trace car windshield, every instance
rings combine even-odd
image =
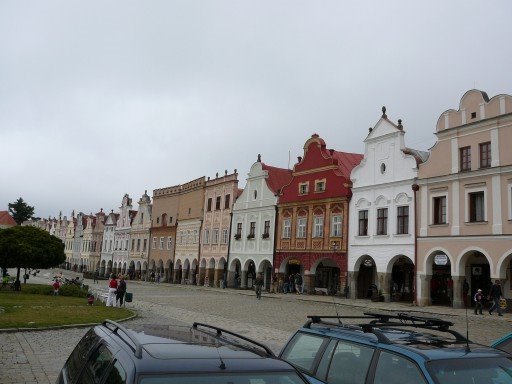
[[[220,374],[216,373],[196,374],[173,374],[149,376],[142,376],[139,381],[139,384],[304,384],[305,382],[295,372],[255,372],[253,373],[224,373]]]
[[[437,384],[481,383],[495,384],[512,384],[512,359],[505,357],[496,357],[494,358],[473,358],[444,360],[432,361],[427,364]]]

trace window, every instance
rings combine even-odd
[[[147,239],[144,239],[143,242],[143,252],[145,252],[147,247]]]
[[[97,341],[97,337],[94,331],[90,329],[77,345],[68,359],[66,363],[66,370],[64,370],[68,377],[68,381],[74,380],[78,374],[91,349]]]
[[[157,217],[156,219],[156,223],[159,224],[160,222],[160,217]]]
[[[170,236],[168,236],[167,243],[167,250],[171,250],[172,248],[172,237]]]
[[[237,223],[237,228],[236,235],[241,236],[242,230],[242,223]]]
[[[341,235],[341,215],[333,215],[331,221],[332,219],[331,232],[331,236],[336,237],[342,236]]]
[[[325,180],[320,180],[322,181],[316,181],[315,186],[315,192],[321,192],[325,191]]]
[[[471,169],[471,149],[469,146],[467,147],[460,148],[460,170],[463,171],[470,171]]]
[[[250,222],[250,231],[248,237],[249,238],[254,238],[255,236],[255,234],[256,222]]]
[[[333,353],[327,376],[326,382],[331,383],[364,383],[366,379],[367,373],[373,356],[374,350],[373,348],[361,345],[339,341]],[[401,382],[395,380],[393,383]]]
[[[479,146],[480,158],[480,168],[484,168],[492,166],[491,165],[491,145],[490,141],[485,143],[481,143]]]
[[[282,356],[283,359],[291,363],[300,367],[308,372],[312,373],[317,356],[323,345],[325,340],[323,337],[315,336],[302,333],[297,333],[288,344]]]
[[[113,359],[113,356],[106,346],[101,345],[91,356],[85,365],[77,382],[87,384],[100,383],[103,375],[106,373]]]
[[[142,213],[141,212],[140,217],[139,223],[142,224],[143,222],[144,213]]]
[[[221,198],[222,197],[218,196],[216,198],[216,204],[215,208],[216,210],[220,210],[221,208]]]
[[[152,248],[152,249],[156,249],[156,245],[157,239],[156,237],[153,237]]]
[[[194,243],[196,243],[196,245],[199,241],[199,232],[198,230],[194,230]]]
[[[207,205],[207,210],[208,212],[212,210],[212,198],[208,198]]]
[[[315,215],[314,220],[313,237],[323,237],[323,229],[324,221],[323,216],[316,216]]]
[[[132,252],[135,248],[135,239],[132,239],[131,250]]]
[[[368,210],[361,210],[363,211],[359,211],[359,220],[358,235],[361,236],[368,236]]]
[[[159,249],[162,250],[164,249],[164,237],[160,237]]]
[[[137,246],[136,250],[139,251],[140,251],[140,239],[137,239]]]
[[[407,206],[400,206],[398,207],[397,208],[397,234],[408,234],[409,218],[409,207]]]
[[[481,222],[485,221],[485,216],[484,195],[484,191],[469,193],[469,222]]]
[[[305,182],[307,183],[300,183],[299,186],[299,194],[302,195],[307,194],[309,189],[309,183]]]
[[[305,217],[299,217],[297,221],[297,238],[305,238],[306,236],[306,232],[307,218]]]
[[[377,209],[377,235],[387,235],[387,225],[388,209],[386,208],[379,208],[381,209]]]
[[[283,229],[282,238],[291,238],[291,219],[288,218],[283,220]]]
[[[210,238],[210,234],[209,229],[205,229],[204,231],[204,235],[203,244],[209,244]]]
[[[225,209],[229,209],[230,207],[230,194],[227,194],[225,197]]]
[[[227,229],[223,229],[222,232],[222,244],[227,244],[228,242],[228,231]]]
[[[218,244],[219,242],[219,229],[214,229],[213,231],[213,235],[212,244]]]
[[[446,196],[441,196],[437,197],[434,197],[433,202],[434,209],[433,216],[433,224],[446,224],[447,220],[446,215]]]
[[[390,353],[381,350],[375,372],[374,383],[379,384],[391,383],[402,384],[414,383],[423,384],[426,382],[421,372],[415,363],[401,356]],[[468,382],[463,380],[460,382]]]
[[[270,227],[270,220],[268,220],[264,222],[264,225],[263,238],[267,238],[269,237]]]

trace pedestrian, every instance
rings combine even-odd
[[[496,309],[498,313],[498,316],[502,316],[501,308],[500,307],[499,303],[502,296],[503,295],[501,287],[500,282],[499,280],[496,280],[494,285],[491,288],[489,295],[489,300],[493,300],[493,304],[489,310],[489,314],[492,315],[492,312]]]
[[[94,273],[94,278],[93,282],[97,284],[98,283],[99,271],[97,268]]]
[[[474,311],[475,315],[478,314],[482,315],[483,301],[483,296],[482,289],[478,289],[475,295],[474,294],[475,307]]]
[[[278,291],[278,279],[276,274],[275,273],[272,277],[272,286],[271,293],[277,293]]]
[[[52,285],[54,290],[53,294],[54,296],[58,296],[59,295],[60,283],[58,279],[55,279]]]
[[[160,283],[160,279],[161,277],[159,271],[156,275],[156,283]]]
[[[153,282],[155,281],[155,273],[153,270],[150,275],[150,281]]]
[[[291,293],[295,292],[294,291],[294,275],[291,273],[288,278],[288,291]]]
[[[303,284],[302,276],[298,272],[295,276],[294,280],[295,284],[296,293],[298,294],[302,294],[302,282]]]
[[[121,273],[118,277],[119,279],[116,294],[116,307],[117,305],[118,300],[119,302],[119,307],[123,306],[124,298],[126,291],[126,282],[123,275]]]
[[[114,275],[115,274],[111,274],[108,286],[108,295],[107,299],[106,306],[114,306],[115,304],[116,297],[116,293],[118,285],[117,281]]]
[[[258,273],[257,277],[256,277],[254,285],[255,285],[255,287],[256,295],[257,299],[261,299],[261,294],[264,281],[262,273]]]
[[[234,277],[235,288],[238,289],[240,285],[240,277],[238,271],[236,271]]]
[[[468,296],[470,287],[465,277],[463,283],[462,288],[464,305],[466,307],[468,307]]]

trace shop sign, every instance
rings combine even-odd
[[[448,263],[448,258],[446,254],[437,254],[434,259],[434,263],[437,265],[447,265]]]
[[[290,259],[288,262],[289,265],[300,265],[301,261],[300,263],[300,260],[296,259]]]

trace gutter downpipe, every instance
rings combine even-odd
[[[414,183],[412,186],[414,197],[414,274],[413,278],[414,300],[413,304],[418,307],[418,300],[417,293],[418,295],[417,282],[417,255],[418,251],[417,236],[417,205],[418,205],[416,200],[417,196],[417,192],[419,188],[418,184]]]

